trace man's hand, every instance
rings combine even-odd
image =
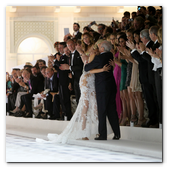
[[[59,68],[61,70],[69,70],[69,65],[67,64],[61,64]]]
[[[135,49],[135,44],[133,42],[127,41],[126,42],[126,46],[130,48],[131,50]]]
[[[73,90],[72,87],[71,83],[70,82],[68,88],[71,92]]]
[[[84,54],[84,52],[81,47],[82,46],[77,45],[76,48],[76,50],[79,52],[80,56],[83,52]]]
[[[41,97],[44,98],[47,96],[45,94],[41,94]]]
[[[144,44],[140,42],[138,48],[139,46],[139,50],[142,52],[143,50],[144,52],[146,48]]]
[[[52,56],[48,56],[48,60],[53,63],[53,61],[55,58],[55,57],[51,55]]]
[[[146,50],[151,57],[154,53],[151,47],[150,49],[148,48],[146,48]]]
[[[25,86],[25,83],[24,82],[20,82],[19,85],[23,87]]]

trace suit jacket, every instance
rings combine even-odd
[[[32,75],[31,74],[30,79],[32,89],[30,89],[30,91],[31,95],[36,94],[42,92],[42,88],[40,84],[41,83],[38,78]],[[29,86],[29,83],[28,84]]]
[[[75,37],[77,40],[80,39],[81,39],[82,33],[80,32],[78,32]]]
[[[64,85],[68,86],[68,85],[70,81],[69,76],[68,78],[68,73],[70,73],[70,70],[60,70],[59,68],[61,63],[62,64],[69,64],[69,62],[67,61],[69,61],[67,56],[66,55],[62,55],[60,58],[60,61],[56,60],[54,63],[54,68],[58,71],[59,75],[59,83],[60,85]]]
[[[113,66],[112,69],[107,72],[96,73],[95,76],[95,84],[96,92],[111,92],[113,90],[115,93],[116,94],[117,89],[115,81],[113,74]],[[108,52],[95,56],[94,60],[90,63],[85,65],[85,71],[90,71],[88,70],[103,68],[104,65],[109,64],[110,59],[114,60],[113,59],[113,54],[111,52]]]
[[[139,73],[139,79],[141,84],[147,84],[149,83],[148,72],[148,62],[144,59],[142,57],[136,49],[132,54],[131,52],[132,57],[137,61],[138,61]]]
[[[39,87],[41,90],[42,92],[44,89],[44,77],[41,73],[40,71],[37,75],[37,77],[39,80],[39,86],[41,87]]]
[[[73,65],[72,64],[71,69],[73,73],[73,77],[74,81],[79,82],[79,80],[82,74],[83,66],[84,65],[80,56],[80,55],[77,50],[76,50],[74,54]],[[71,62],[72,60],[72,53],[71,55]]]
[[[154,76],[154,71],[152,70],[154,65],[151,61],[151,57],[148,53],[144,52],[142,56],[142,58],[146,60],[148,63],[148,72],[149,82],[150,84],[154,84],[155,83]],[[150,41],[147,45],[146,47],[148,48],[152,48],[153,51],[155,51],[155,49],[159,47],[159,43],[158,42],[155,44],[154,45],[153,41]]]
[[[58,85],[59,81],[57,75],[57,73],[54,73],[53,75],[52,84],[52,88],[53,88],[51,91],[51,86],[50,79],[48,79],[47,89],[50,89],[50,92],[58,92]]]

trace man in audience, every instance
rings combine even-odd
[[[40,87],[39,87],[41,90],[42,92],[44,89],[44,77],[39,70],[40,69],[35,66],[34,65],[31,69],[33,76],[34,76],[38,78]],[[42,68],[42,67],[41,66],[41,68]]]
[[[81,39],[82,32],[81,34],[80,30],[79,32],[80,26],[78,23],[74,23],[73,26],[74,33],[73,34],[73,38],[74,38],[78,39],[76,40]]]
[[[132,57],[136,60],[138,61],[139,65],[139,79],[142,87],[142,91],[143,91],[147,106],[149,111],[149,116],[148,114],[149,120],[143,123],[142,126],[143,127],[150,127],[154,126],[158,123],[157,114],[156,115],[157,110],[156,106],[156,102],[154,99],[154,90],[152,85],[149,79],[149,75],[148,72],[152,71],[148,66],[148,62],[144,59],[142,57],[142,49],[140,54],[135,47],[134,43],[127,42],[127,46],[132,50],[131,53]],[[144,46],[145,48],[145,46],[149,48],[152,46],[153,42],[151,40],[150,42],[149,32],[146,28],[145,30],[142,30],[140,34],[141,40],[143,42]],[[142,45],[141,42],[140,45]]]
[[[133,22],[134,20],[135,19],[137,15],[136,12],[132,12],[131,16],[132,15]]]
[[[71,65],[65,64],[60,64],[62,65],[58,68],[61,70],[70,70],[72,74],[74,84],[74,88],[77,104],[78,104],[80,96],[80,90],[79,83],[80,77],[82,74],[83,67],[83,63],[79,53],[78,52],[75,48],[75,44],[72,40],[68,40],[67,42],[67,46],[69,50],[70,50],[72,54],[71,55]]]
[[[58,71],[59,75],[59,91],[60,101],[62,108],[63,116],[62,114],[62,119],[64,119],[64,116],[67,116],[67,119],[70,120],[72,116],[71,109],[70,95],[69,88],[68,89],[70,81],[69,79],[69,75],[70,71],[68,70],[60,70],[59,68],[61,64],[68,64],[69,66],[69,63],[67,55],[64,53],[63,54],[58,61],[58,59],[56,59],[52,58],[53,57],[49,58],[53,63],[54,68]],[[67,48],[66,50],[65,50],[68,55],[68,51],[69,51],[65,43],[65,46],[63,43],[63,48]],[[64,50],[62,51],[64,52]],[[69,53],[70,55],[70,52]]]
[[[36,94],[42,91],[40,87],[40,86],[39,82],[40,83],[37,77],[33,76],[29,70],[24,70],[22,73],[23,80],[24,79],[26,80],[29,87],[29,93],[25,95],[22,95],[21,98],[21,103],[20,108],[21,110],[24,104],[26,107],[26,113],[25,117],[28,118],[28,117],[32,117],[33,112],[32,109],[32,101],[33,97],[32,99],[33,94]]]
[[[57,74],[56,72],[55,74],[53,68],[46,68],[46,75],[48,79],[48,85],[47,89],[51,89],[50,90],[47,95],[43,94],[40,96],[45,97],[46,97],[46,107],[48,111],[48,113],[50,116],[50,118],[51,120],[60,119],[60,103],[58,91],[58,82],[59,84]]]
[[[46,66],[46,64],[45,60],[39,59],[38,61],[38,65],[41,70],[41,67]]]
[[[140,16],[137,16],[134,20],[133,25],[134,23],[134,28],[135,30],[139,30],[139,31],[143,30],[145,26],[144,23],[145,20]]]

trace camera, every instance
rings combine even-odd
[[[133,18],[132,18],[130,19],[129,20],[129,21],[133,21]]]
[[[114,27],[114,23],[112,21],[111,26]]]
[[[142,7],[138,7],[139,12],[141,8]]]
[[[97,23],[94,21],[92,23],[87,26],[90,27],[95,24]]]

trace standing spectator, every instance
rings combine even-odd
[[[78,39],[76,40],[81,39],[82,32],[81,34],[80,30],[79,32],[80,26],[78,23],[74,23],[73,26],[74,33],[73,34],[73,38],[74,38]]]
[[[155,58],[153,57],[155,53],[154,50],[154,48],[156,52],[156,50],[154,46],[153,50],[147,49],[147,50],[151,56],[152,57],[151,61],[154,65],[153,68],[155,79],[155,84],[157,99],[158,104],[159,108],[159,123],[162,124],[162,75],[161,77],[162,71],[162,61],[161,63],[160,58]],[[156,30],[159,28],[155,26],[154,26],[149,30],[150,36],[150,38],[155,42],[154,44],[156,47],[156,43],[158,47],[158,43],[161,44],[162,44],[162,40],[161,42],[162,36],[162,29],[159,29],[156,33]],[[159,34],[159,43],[158,40],[158,32]],[[158,48],[162,50],[162,45],[161,47]]]
[[[148,63],[145,59],[142,58],[142,53],[140,54],[135,47],[134,43],[126,42],[127,46],[132,50],[131,53],[132,57],[136,60],[138,61],[139,65],[139,79],[142,86],[142,90],[144,94],[144,97],[146,101],[147,106],[149,111],[149,116],[148,114],[149,119],[142,124],[140,125],[143,127],[151,127],[157,123],[156,107],[156,103],[154,99],[154,92],[153,87],[149,79],[149,73],[148,75],[149,70]],[[153,44],[152,40],[151,42],[150,39],[149,34],[149,30],[145,29],[146,30],[142,30],[140,34],[141,40],[146,47],[150,48]],[[140,44],[142,44],[141,42]]]
[[[132,15],[133,22],[134,20],[135,19],[137,15],[136,12],[132,12],[131,16]]]
[[[73,40],[68,40],[67,42],[67,46],[68,48],[71,52],[72,53],[71,58],[71,63],[70,67],[68,64],[60,64],[62,65],[58,68],[61,70],[70,70],[72,74],[74,84],[74,88],[77,104],[78,104],[80,96],[80,90],[79,83],[80,77],[82,74],[83,67],[83,63],[79,53],[78,52],[75,47],[75,42],[74,44]]]
[[[137,16],[134,20],[133,25],[134,23],[134,28],[135,30],[139,30],[139,31],[143,30],[145,26],[144,25],[144,21],[145,21],[141,16]]]
[[[59,74],[59,91],[60,101],[62,108],[63,116],[62,114],[62,119],[64,119],[64,116],[67,116],[67,120],[70,120],[72,116],[71,109],[70,94],[69,89],[69,85],[70,81],[68,76],[69,76],[70,71],[68,70],[60,70],[59,68],[61,64],[68,64],[69,66],[69,61],[67,55],[64,53],[62,54],[65,54],[61,56],[60,59],[55,59],[51,57],[48,59],[51,60],[53,63],[53,65],[58,72]],[[63,45],[63,48],[67,48],[65,43],[65,45]],[[67,54],[67,50],[65,50],[66,52]],[[64,50],[62,51],[64,52]]]

